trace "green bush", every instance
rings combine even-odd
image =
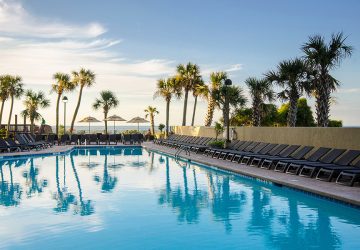
[[[7,129],[5,128],[1,129],[0,130],[0,138],[6,138],[7,133]]]
[[[342,124],[342,120],[329,120],[328,128],[329,127],[340,127],[344,126]]]
[[[121,134],[137,134],[140,132],[137,130],[126,130],[121,132],[123,133]]]
[[[224,141],[216,140],[214,141],[213,141],[209,143],[208,142],[208,146],[215,148],[224,148]]]

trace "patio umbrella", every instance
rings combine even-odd
[[[146,123],[150,122],[145,119],[140,117],[135,117],[130,120],[126,122],[129,123],[137,123],[138,125],[138,132],[139,130],[139,123]]]
[[[89,134],[90,132],[90,123],[97,122],[102,122],[93,117],[89,116],[87,117],[86,117],[79,121],[80,122],[88,123],[89,129]]]
[[[113,115],[109,117],[105,120],[108,121],[113,121],[114,123],[114,134],[116,133],[115,128],[115,122],[118,121],[127,121],[121,117],[116,115]]]

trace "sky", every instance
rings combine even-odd
[[[144,116],[144,109],[149,105],[157,107],[160,112],[155,119],[156,124],[165,123],[165,103],[161,98],[153,99],[157,80],[174,75],[176,66],[181,63],[193,62],[199,65],[203,78],[207,82],[211,71],[226,71],[234,84],[242,87],[248,96],[244,80],[249,77],[262,77],[264,73],[275,68],[281,60],[302,56],[301,47],[311,35],[320,34],[328,41],[332,33],[342,31],[347,37],[347,43],[355,48],[351,58],[347,58],[331,73],[341,82],[341,87],[334,94],[334,103],[331,108],[331,119],[341,119],[345,126],[360,126],[360,87],[358,83],[360,78],[360,33],[358,28],[360,1],[346,1],[326,0],[320,1],[256,0],[252,1],[238,0],[193,0],[171,1],[167,0],[139,1],[130,0],[126,1],[116,0],[99,1],[91,0],[0,0],[0,74],[14,74],[22,76],[26,89],[43,90],[51,101],[51,106],[40,111],[48,124],[55,125],[55,94],[49,92],[55,72],[70,73],[83,67],[96,73],[96,83],[90,88],[85,88],[77,120],[90,115],[102,120],[103,116],[101,111],[94,111],[91,106],[101,90],[110,90],[115,92],[120,101],[120,105],[109,113],[119,115],[128,120],[136,116]],[[170,108],[170,125],[181,124],[183,99],[172,101]],[[67,125],[70,124],[77,100],[78,90],[66,94],[69,100],[67,107]],[[194,125],[203,125],[206,112],[207,102],[200,99]],[[24,108],[22,99],[15,101],[14,114],[19,114]],[[188,102],[187,124],[191,123],[193,97]],[[7,121],[10,103],[6,102],[3,120]],[[215,120],[222,114],[216,111]],[[63,113],[62,104],[60,110],[60,118]]]

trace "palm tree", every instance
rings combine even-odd
[[[0,116],[0,126],[2,123],[2,117],[3,113],[4,105],[6,101],[9,97],[9,83],[11,76],[9,75],[3,75],[1,76],[0,77],[0,99],[1,103]]]
[[[21,97],[24,92],[22,80],[23,79],[19,76],[8,76],[10,77],[9,80],[8,91],[11,102],[8,121],[7,127],[7,131],[11,130],[10,129],[10,126],[13,108],[14,101],[15,97],[17,99]]]
[[[38,111],[41,108],[46,108],[50,106],[50,100],[46,99],[45,93],[41,91],[37,92],[37,93],[31,90],[27,90],[25,93],[25,99],[24,101],[25,109],[26,110],[22,111],[22,116],[29,117],[31,124],[31,133],[35,132],[34,131],[34,124],[35,120],[39,121],[42,117]]]
[[[227,118],[226,113],[227,113],[231,112],[225,108],[225,99],[228,95],[229,107],[237,108],[241,107],[245,105],[247,101],[245,95],[244,97],[243,90],[238,86],[227,86],[222,84],[219,88],[219,89],[213,91],[212,93],[212,97],[215,103],[215,107],[217,107],[222,110],[223,114],[224,122],[224,124],[228,124],[226,120],[225,119]]]
[[[302,95],[304,91],[309,92],[310,90],[308,82],[308,78],[307,71],[308,73],[307,65],[302,59],[296,58],[297,59],[283,61],[278,64],[277,68],[277,72],[271,71],[266,74],[265,75],[268,81],[278,84],[281,87],[285,89],[278,94],[278,97],[284,100],[290,102],[289,109],[287,119],[287,126],[291,127],[295,127],[296,123],[297,113],[297,104],[299,99]]]
[[[105,125],[105,132],[107,135],[107,118],[109,110],[118,106],[119,102],[119,101],[116,96],[112,91],[107,91],[109,90],[105,91],[101,91],[100,94],[100,99],[96,98],[95,103],[94,101],[93,107],[96,111],[97,110],[101,107],[103,109]]]
[[[184,100],[183,117],[182,126],[185,126],[186,124],[187,107],[188,95],[191,90],[194,89],[194,86],[202,82],[202,78],[201,78],[199,66],[190,62],[186,65],[181,64],[177,66],[177,77],[180,82],[182,87],[184,91]]]
[[[75,84],[74,83],[70,81],[70,76],[67,74],[62,73],[58,72],[59,73],[55,73],[53,77],[56,82],[55,84],[52,84],[52,88],[51,92],[53,92],[57,93],[56,112],[56,134],[60,133],[59,132],[59,106],[61,97],[64,92],[74,90],[75,86]],[[64,133],[66,132],[65,130]]]
[[[74,127],[74,125],[76,118],[80,105],[82,96],[83,88],[92,86],[95,82],[95,74],[91,70],[87,70],[83,68],[81,68],[79,72],[73,71],[72,73],[72,77],[73,77],[72,81],[75,85],[76,86],[80,86],[80,88],[77,105],[74,112],[73,118],[71,124],[70,131],[72,134]]]
[[[169,113],[170,103],[173,96],[180,98],[181,96],[181,86],[179,82],[175,77],[170,77],[172,78],[164,79],[159,79],[157,83],[157,89],[154,95],[154,98],[159,97],[161,97],[165,99],[166,103],[166,128],[165,135],[168,136],[169,130]]]
[[[211,126],[213,118],[213,116],[216,104],[211,93],[219,89],[222,83],[226,78],[227,80],[227,76],[226,72],[212,72],[210,75],[210,82],[208,98],[208,103],[207,114],[205,120],[205,126]]]
[[[352,55],[353,49],[351,46],[345,44],[346,37],[341,33],[333,34],[329,43],[327,45],[323,36],[317,35],[310,37],[308,41],[302,47],[306,59],[312,68],[313,80],[311,86],[316,98],[316,105],[317,125],[321,127],[328,127],[331,99],[331,93],[336,90],[340,83],[335,78],[330,75],[330,71],[340,65],[340,64],[343,59]]]
[[[261,124],[261,112],[262,114],[261,108],[266,100],[271,101],[272,101],[274,97],[274,93],[272,89],[272,85],[271,82],[266,79],[259,79],[252,77],[249,78],[245,80],[245,82],[248,87],[250,92],[250,96],[252,97],[252,105],[253,113],[252,118],[253,122],[253,126],[260,126]]]
[[[195,115],[197,106],[197,100],[199,96],[205,98],[207,98],[209,91],[208,86],[202,82],[197,84],[196,84],[192,90],[195,101],[194,99],[194,105],[192,119],[191,126],[194,126]]]
[[[146,113],[145,118],[150,117],[151,131],[152,135],[155,135],[154,122],[154,118],[155,114],[159,114],[159,112],[156,108],[156,107],[149,106],[143,111]]]

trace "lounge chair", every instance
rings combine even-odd
[[[324,156],[331,150],[330,148],[320,147],[308,157],[306,159],[298,160],[281,160],[280,162],[283,164],[288,164],[283,168],[285,169],[284,172],[288,174],[292,174],[295,175],[299,174],[300,171],[303,165],[309,162],[315,162],[322,158]]]
[[[16,142],[17,140],[19,144],[25,145],[29,147],[30,149],[34,149],[38,150],[42,148],[42,146],[40,144],[28,142],[21,134],[16,134],[15,136]]]
[[[122,137],[122,142],[125,146],[127,142],[130,144],[131,144],[131,138],[130,134],[123,134]]]
[[[360,182],[360,160],[359,160],[354,164],[352,169],[341,170],[336,180],[336,183],[341,185],[352,186],[353,186],[355,182]]]
[[[7,152],[20,151],[20,148],[16,146],[10,146],[4,139],[0,138],[0,151],[3,152]]]
[[[79,135],[75,134],[72,134],[70,138],[70,145],[74,144],[77,145],[79,144]]]
[[[262,161],[257,165],[261,168],[267,169],[271,169],[274,165],[272,164],[276,164],[279,160],[289,158],[293,153],[299,149],[300,145],[291,145],[285,149],[277,156],[266,156],[258,157],[262,159]]]
[[[309,162],[302,164],[302,167],[299,173],[299,176],[308,177],[312,178],[313,177],[316,175],[319,169],[315,166],[320,166],[326,164],[332,163],[341,155],[347,150],[344,149],[332,149],[331,151],[319,160],[319,162]]]
[[[89,138],[88,144],[90,145],[91,144],[98,144],[98,141],[97,134],[89,134],[88,137],[89,135],[88,139]]]
[[[217,148],[213,149],[212,159],[213,158],[217,158],[224,159],[228,153],[232,151],[232,150],[236,150],[238,146],[242,144],[242,141],[236,140],[232,140],[234,141],[230,142],[227,148],[215,149]]]
[[[121,142],[122,140],[122,134],[116,134],[115,138],[116,136],[116,142]]]
[[[280,156],[278,155],[290,145],[287,144],[280,144],[277,146],[266,155],[268,156]],[[260,163],[263,159],[264,155],[260,154],[255,154],[257,155],[252,155],[252,159],[248,165],[251,166],[258,167]]]
[[[65,134],[61,135],[59,144],[62,145],[66,145],[70,144],[71,140],[70,142],[70,136],[68,134]]]
[[[250,144],[246,147],[245,148],[243,143],[237,150],[236,150],[232,152],[229,152],[225,158],[223,158],[229,161],[238,162],[240,162],[239,161],[243,155],[250,154],[255,154],[259,153],[262,149],[268,145],[268,143],[261,142],[254,145],[257,145],[255,146],[252,144]],[[232,155],[234,156],[231,156]]]
[[[304,146],[295,153],[290,157],[288,158],[277,159],[276,158],[277,162],[275,166],[274,171],[281,172],[285,172],[288,162],[284,162],[287,160],[291,161],[292,160],[299,160],[304,159],[304,157],[315,147],[311,146]]]
[[[102,144],[107,145],[109,141],[108,135],[106,134],[103,134],[99,135],[99,144]]]
[[[56,139],[56,135],[54,134],[49,134],[47,137],[46,141],[51,144],[54,145],[57,140]]]
[[[316,179],[319,180],[326,181],[330,181],[334,178],[335,178],[344,170],[349,170],[353,169],[353,167],[349,165],[352,161],[356,159],[360,154],[360,150],[350,150],[346,152],[342,155],[342,156],[336,159],[333,164],[314,164],[310,166],[307,164],[303,167],[302,172],[306,170],[311,171],[314,176],[317,172]]]
[[[43,148],[49,147],[47,146],[50,145],[46,142],[37,142],[36,143],[35,138],[32,137],[31,134],[27,134],[23,133],[25,134],[19,134],[29,143],[31,143],[39,145]]]
[[[237,149],[233,150],[227,150],[225,149],[219,152],[221,153],[217,155],[218,152],[216,152],[214,153],[213,158],[220,158],[221,154],[222,155],[222,159],[226,159],[227,155],[231,153],[235,153],[233,154],[240,152],[240,150],[242,151],[249,152],[253,149],[257,147],[260,143],[261,142],[252,142],[249,144],[244,148],[243,146],[239,146]]]
[[[132,134],[130,135],[131,139],[131,140],[133,144],[138,143],[136,144],[141,144],[141,138],[140,134]]]
[[[109,137],[109,145],[112,143],[116,145],[117,145],[117,141],[116,134],[110,134]]]
[[[279,144],[260,143],[258,146],[248,152],[243,151],[236,153],[232,159],[227,159],[230,160],[233,162],[235,162],[243,164],[248,164],[252,158],[253,155],[263,155],[269,153],[272,149],[278,145]]]
[[[9,145],[12,147],[16,147],[20,148],[21,151],[26,150],[28,150],[26,151],[30,150],[30,147],[25,144],[22,144],[18,143],[11,138],[7,138],[5,139],[4,139],[7,143]]]

